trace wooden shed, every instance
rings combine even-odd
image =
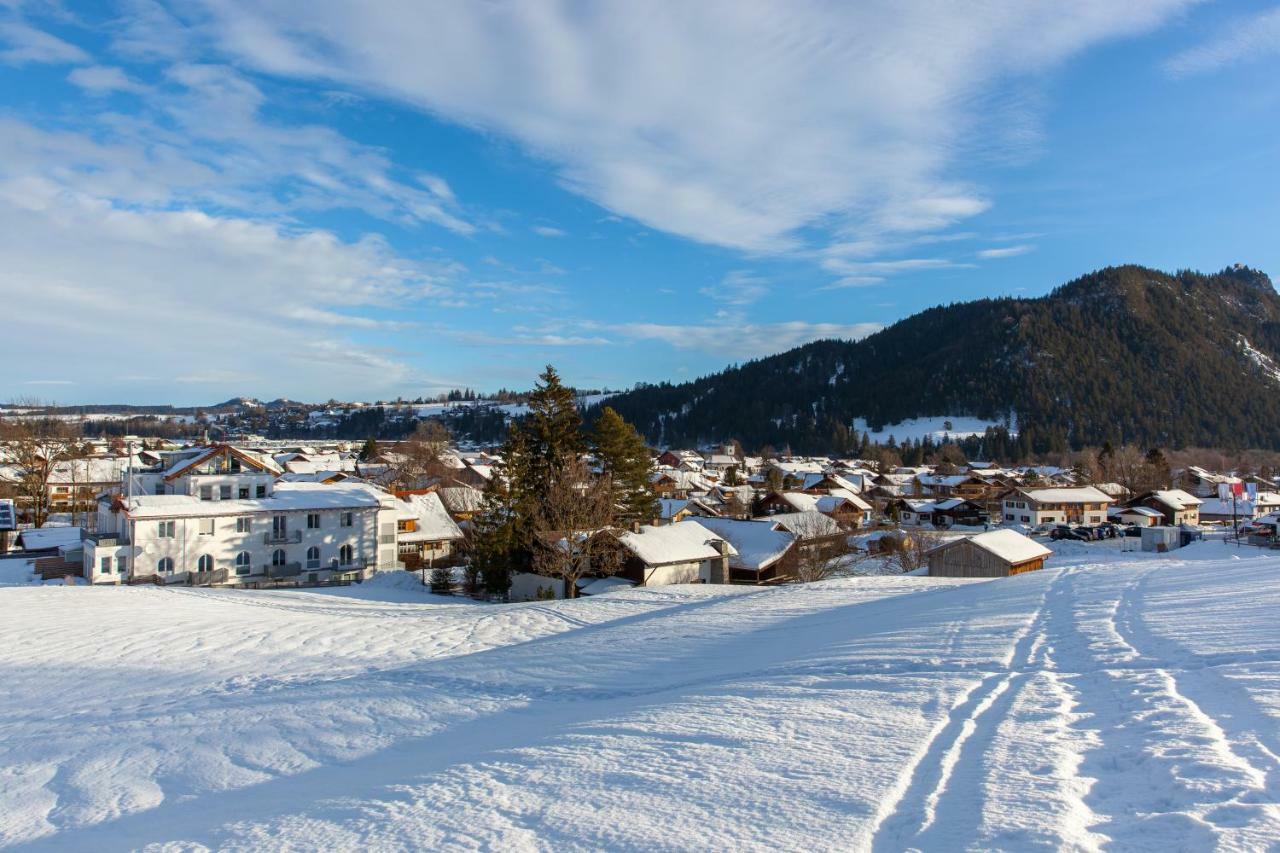
[[[993,530],[975,536],[955,539],[928,551],[929,575],[943,577],[1005,577],[1043,568],[1044,559],[1053,552],[1043,545],[1013,530]]]

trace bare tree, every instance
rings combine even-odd
[[[404,488],[415,489],[444,480],[451,471],[444,459],[450,448],[452,438],[447,428],[437,420],[426,420],[419,423],[413,434],[395,449],[400,458],[391,481]]]
[[[886,556],[886,564],[902,573],[910,572],[928,564],[928,552],[942,543],[943,538],[933,531],[914,530],[902,532],[906,535],[896,536],[886,536],[883,540]]]
[[[826,516],[816,512],[805,512],[787,520],[787,529],[797,538],[795,564],[796,578],[802,582],[812,582],[831,577],[842,569],[852,550],[848,543],[848,535],[844,530],[833,529],[834,523]]]
[[[52,502],[52,476],[57,468],[77,455],[78,445],[76,437],[68,426],[53,418],[0,422],[0,439],[4,444],[9,457],[9,464],[0,474],[6,481],[5,486],[16,498],[19,511],[36,527],[42,527],[48,519]]]
[[[538,574],[561,579],[565,582],[566,597],[577,597],[576,583],[589,574],[611,575],[621,569],[622,557],[620,547],[612,535],[596,535],[613,522],[615,509],[608,477],[595,477],[580,460],[574,459],[556,471],[533,514],[533,567]]]

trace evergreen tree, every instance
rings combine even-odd
[[[452,573],[450,568],[441,566],[435,566],[431,572],[429,582],[431,592],[437,594],[450,594],[452,591]]]
[[[650,520],[657,516],[658,505],[649,480],[651,469],[649,450],[635,428],[624,420],[610,407],[605,406],[594,426],[591,437],[591,443],[603,473],[610,478],[617,520],[621,523]]]
[[[369,436],[366,440],[359,454],[359,459],[366,462],[376,457],[380,451],[376,440],[373,436]]]

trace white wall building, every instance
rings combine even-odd
[[[84,544],[84,576],[92,583],[115,583],[156,575],[164,582],[255,584],[279,580],[306,582],[362,578],[376,568],[397,568],[397,502],[394,496],[368,484],[349,482],[331,484],[275,482],[280,470],[273,461],[223,444],[174,460],[162,471],[141,472],[123,497],[106,495],[99,503],[97,531]],[[139,481],[151,487],[152,494],[138,494]]]

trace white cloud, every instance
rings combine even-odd
[[[754,303],[767,294],[770,288],[768,280],[747,271],[735,270],[725,275],[718,283],[704,287],[699,292],[717,301],[736,306],[742,306]]]
[[[1253,61],[1265,56],[1280,55],[1280,6],[1246,17],[1237,19],[1213,37],[1174,56],[1165,63],[1166,70],[1174,76],[1178,77],[1210,72],[1230,64]]]
[[[122,69],[117,67],[96,65],[75,68],[68,75],[68,81],[94,95],[102,95],[117,91],[140,93],[146,91],[145,87],[129,78]]]
[[[539,225],[531,228],[534,233],[540,236],[551,238],[557,238],[567,236],[567,232],[559,228],[543,225]]]
[[[838,324],[792,321],[774,323],[722,322],[694,325],[629,323],[609,327],[623,337],[641,341],[660,341],[681,350],[695,350],[728,359],[752,358],[778,353],[815,340],[831,338],[860,339],[881,330],[882,326],[876,323]]]
[[[556,165],[565,185],[614,212],[694,240],[755,251],[794,249],[805,227],[888,232],[938,229],[980,212],[990,203],[983,191],[955,179],[960,152],[1002,129],[991,108],[1006,85],[1033,83],[1036,75],[1100,41],[1146,32],[1192,0],[1150,0],[1144,3],[1087,0],[1065,7],[1050,0],[1011,0],[979,4],[918,3],[751,4],[736,2],[618,4],[606,8],[547,2],[423,4],[409,0],[365,4],[207,0],[218,47],[269,73],[333,80],[391,96],[467,125],[508,135]]]
[[[983,259],[996,259],[1020,256],[1034,251],[1036,247],[1030,244],[1020,244],[1011,246],[991,248],[980,250],[976,253],[978,258]]]
[[[0,23],[0,41],[8,45],[0,51],[0,63],[20,66],[27,64],[62,64],[86,62],[90,59],[83,50],[51,34],[35,28],[23,22],[17,20]]]
[[[348,340],[336,328],[366,328],[371,320],[348,313],[354,309],[391,312],[440,289],[433,270],[399,257],[376,236],[350,243],[318,230],[288,230],[270,223],[184,210],[138,209],[67,189],[43,178],[5,176],[0,187],[0,302],[22,308],[0,339],[0,362],[29,365],[34,352],[43,373],[79,375],[81,384],[100,389],[120,388],[123,376],[149,370],[170,381],[202,382],[227,395],[245,390],[327,398],[334,393],[367,394],[367,389],[397,389],[426,379],[397,353]],[[377,328],[394,329],[398,323],[379,324]]]

